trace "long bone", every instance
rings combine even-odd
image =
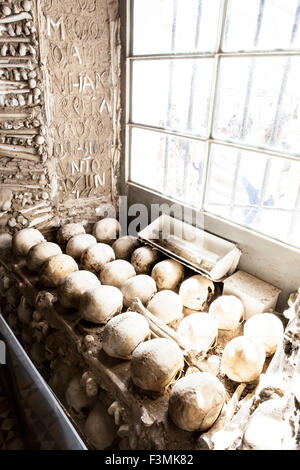
[[[24,57],[15,58],[17,57],[7,57],[5,58],[1,58],[0,61],[0,68],[26,68],[32,70],[33,70],[33,66],[30,57],[22,58]]]
[[[43,202],[29,208],[25,209],[19,211],[22,215],[27,214],[38,209],[43,208],[41,207],[45,207],[48,205],[44,202]]]
[[[0,183],[0,189],[10,189],[23,191],[27,189],[32,189],[43,190],[44,188],[44,187],[37,185],[33,185],[12,183]]]
[[[2,90],[0,87],[0,95],[17,94],[24,94],[29,93],[32,91],[29,89],[10,89]]]
[[[34,138],[36,134],[32,133],[24,133],[16,132],[13,134],[9,134],[2,132],[0,132],[0,136],[4,136],[2,137],[13,139],[11,138],[26,139],[30,139],[30,140]],[[20,96],[22,96],[21,94]]]
[[[16,158],[17,159],[28,160],[36,162],[39,162],[40,160],[40,156],[38,155],[32,155],[28,153],[16,151],[8,150],[0,150],[0,157]]]
[[[0,110],[0,121],[15,120],[25,119],[33,117],[32,116],[32,110],[27,110],[24,112],[15,112],[9,111],[1,112]]]
[[[31,41],[30,38],[26,37],[27,38],[19,37],[0,37],[0,43],[29,43]]]
[[[39,134],[39,129],[37,128],[22,128],[18,129],[0,129],[0,135],[16,136],[17,134],[22,136],[33,135]]]
[[[26,81],[21,81],[5,80],[1,80],[0,82],[0,86],[3,87],[7,86],[22,87],[28,86]]]
[[[35,148],[22,146],[5,144],[0,144],[0,151],[7,152],[5,151],[12,152],[17,152],[33,154],[35,155],[36,154],[36,150],[34,149]]]
[[[194,366],[198,368],[199,361],[205,359],[207,351],[200,351],[194,350],[192,346],[189,348],[186,347],[185,342],[176,331],[172,329],[162,322],[149,311],[145,308],[139,298],[135,298],[135,299],[130,306],[130,310],[135,311],[143,315],[147,320],[149,324],[150,329],[156,336],[164,338],[171,339],[176,342],[183,352],[186,363],[190,366]]]
[[[48,221],[53,218],[53,216],[52,214],[48,214],[34,219],[29,223],[28,227],[34,227],[47,221]]]
[[[26,12],[21,12],[20,14],[8,16],[0,19],[0,24],[7,24],[9,23],[21,21],[27,19],[32,20],[32,17],[30,13]]]

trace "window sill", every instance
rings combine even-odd
[[[300,285],[300,250],[246,228],[225,220],[218,216],[204,212],[204,229],[216,235],[237,243],[242,252],[239,268],[255,276],[280,288],[282,291],[279,298],[277,309],[281,311],[287,308],[287,300],[290,293],[297,290]],[[142,203],[146,205],[150,214],[149,207],[153,204],[167,204],[171,205],[176,203],[183,207],[184,205],[151,190],[134,183],[129,182],[127,186],[128,206],[135,203]],[[186,219],[188,223],[195,224],[196,216],[200,211],[192,209],[190,213],[190,220]]]

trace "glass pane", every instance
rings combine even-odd
[[[270,57],[248,58],[243,57],[235,58],[221,58],[214,130],[214,137],[228,141],[239,142],[265,148],[271,148],[291,153],[300,154],[300,98],[299,91],[300,57]]]
[[[298,7],[299,1],[295,0],[229,0],[228,5],[223,46],[223,51],[260,50],[271,50],[291,48],[300,48],[300,33],[299,29],[300,11]]]
[[[205,144],[195,140],[187,139],[161,133],[141,129],[133,128],[132,133],[131,162],[131,181],[135,182],[191,205],[198,206],[200,204]]]
[[[141,123],[184,132],[189,132],[206,137],[208,133],[208,119],[213,63],[213,59],[178,59],[174,60],[142,60],[134,61],[133,66],[132,97],[132,122]]]
[[[247,226],[296,246],[300,246],[299,231],[296,237],[296,229],[299,225],[300,219],[300,162],[278,157],[272,157],[259,153],[239,150],[219,145],[212,145],[211,151],[208,182],[205,206],[206,210],[243,225]]]
[[[214,51],[216,46],[216,35],[217,31],[220,0],[187,0],[146,0],[135,0],[133,10],[133,55],[139,55],[146,54],[204,52]]]

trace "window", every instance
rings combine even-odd
[[[300,0],[130,0],[130,12],[127,66],[128,77],[127,94],[128,98],[127,119],[129,166],[129,181],[216,216],[220,219],[246,227],[295,247],[300,247],[300,23]]]

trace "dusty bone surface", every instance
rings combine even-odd
[[[19,286],[19,291],[27,300],[34,310],[33,319],[31,326],[34,330],[35,343],[29,350],[30,355],[43,373],[49,373],[43,369],[44,353],[41,346],[45,341],[48,349],[50,340],[46,340],[50,331],[60,333],[57,349],[70,369],[79,364],[82,370],[89,373],[102,391],[105,390],[109,408],[112,403],[117,402],[119,406],[111,407],[118,430],[119,448],[142,449],[195,449],[195,433],[185,432],[176,427],[168,417],[168,408],[169,390],[162,395],[140,392],[133,385],[130,379],[129,362],[108,357],[101,348],[101,340],[103,327],[96,327],[85,322],[81,322],[78,313],[62,308],[57,301],[56,291],[44,291],[39,284],[37,277],[26,268],[24,261],[17,260],[12,257],[4,263],[7,269],[11,269],[14,280]],[[154,337],[160,337],[174,340],[183,351],[185,346],[181,344],[176,332],[155,318],[150,327]],[[198,372],[204,362],[190,351],[186,355],[187,366],[196,362]],[[150,312],[143,308],[141,302],[138,301],[132,306],[149,320],[153,319]],[[69,413],[81,428],[82,421],[69,410]],[[21,332],[28,336],[28,324],[26,328],[21,326]],[[53,377],[51,384],[55,390],[58,380]],[[51,363],[56,363],[53,357]],[[40,343],[36,344],[39,339]]]
[[[130,379],[129,362],[110,358],[102,351],[100,339],[103,327],[94,328],[95,333],[91,335],[94,339],[87,348],[84,339],[85,335],[76,331],[68,318],[68,313],[64,316],[60,311],[59,313],[48,292],[39,293],[38,309],[53,327],[65,331],[72,343],[101,388],[107,391],[123,409],[122,436],[125,437],[124,423],[128,428],[129,448],[164,448],[168,449],[179,448],[193,448],[192,435],[176,428],[169,420],[167,415],[168,399],[168,393],[153,399],[134,390]]]
[[[24,261],[8,255],[6,251],[5,259],[0,261],[5,274],[2,281],[10,307],[6,310],[10,321],[15,322],[23,341],[28,342],[27,351],[64,404],[65,389],[74,376],[80,374],[82,378],[82,387],[87,397],[92,399],[97,393],[105,404],[108,414],[112,416],[117,428],[114,446],[121,449],[157,449],[248,448],[255,445],[251,440],[257,425],[254,419],[263,403],[269,401],[268,406],[264,405],[261,412],[264,417],[271,409],[277,423],[281,412],[292,416],[293,401],[280,401],[280,398],[292,396],[284,393],[292,376],[294,385],[294,364],[296,360],[292,353],[289,361],[283,362],[287,351],[293,351],[292,345],[297,344],[297,328],[291,324],[295,319],[294,314],[295,308],[299,312],[299,300],[286,316],[293,317],[285,334],[284,354],[280,356],[280,365],[285,364],[283,374],[273,358],[273,381],[268,378],[271,370],[263,376],[257,390],[249,394],[244,384],[230,384],[231,389],[220,417],[209,431],[205,433],[182,431],[173,424],[168,416],[169,390],[161,395],[139,391],[131,382],[129,370],[129,361],[110,358],[102,349],[102,336],[104,327],[93,325],[81,319],[78,312],[62,308],[57,299],[56,290],[45,290],[39,283],[38,277],[27,269]],[[131,307],[147,319],[153,337],[169,338],[176,342],[185,354],[186,367],[190,369],[188,373],[203,370],[210,365],[209,360],[212,356],[208,358],[185,349],[177,333],[155,317],[137,300]],[[85,407],[80,407],[75,400],[74,409],[66,407],[66,411],[71,417],[84,437]],[[277,435],[283,432],[286,437],[292,428],[287,419],[283,420],[289,425],[283,429],[279,426]],[[18,306],[19,321],[12,314]],[[247,426],[251,424],[252,429],[246,433]],[[33,312],[30,321],[30,306]]]
[[[170,421],[167,414],[169,392],[159,396],[148,395],[136,390],[131,383],[129,369],[129,361],[115,359],[108,357],[101,349],[101,338],[103,327],[90,327],[90,325],[81,324],[77,313],[62,308],[57,301],[55,291],[42,291],[36,276],[29,272],[22,262],[18,264],[12,260],[7,260],[7,265],[11,266],[14,283],[18,282],[19,290],[33,307],[40,317],[39,323],[46,322],[49,326],[49,330],[59,332],[64,339],[60,346],[61,350],[67,349],[66,355],[71,366],[79,364],[83,371],[87,371],[109,398],[109,408],[112,403],[117,402],[119,406],[110,408],[110,412],[114,415],[118,428],[119,444],[122,448],[137,449],[194,449],[194,435],[179,429]],[[35,357],[42,365],[43,357],[38,357],[39,352],[34,348]],[[76,422],[76,417],[72,416]]]
[[[13,233],[17,230],[26,226],[40,226],[46,223],[50,224],[54,216],[35,217],[34,209],[26,218],[21,213],[22,209],[35,206],[36,201],[49,199],[50,187],[50,181],[48,177],[48,170],[45,162],[48,158],[48,142],[46,128],[47,119],[46,117],[44,89],[44,74],[41,63],[39,37],[38,5],[35,0],[21,2],[17,0],[13,0],[2,8],[2,16],[0,20],[1,37],[0,46],[0,163],[1,170],[0,177],[0,196],[4,197],[7,191],[11,191],[12,195],[9,202],[5,203],[0,214],[0,230]],[[4,10],[12,12],[6,15]]]
[[[300,450],[299,437],[300,409],[299,402],[300,397],[299,388],[300,352],[300,291],[297,296],[294,302],[284,314],[289,320],[283,339],[271,361],[265,374],[261,374],[259,383],[255,391],[249,394],[240,402],[238,411],[233,419],[220,428],[211,429],[200,437],[198,443],[198,448],[221,450],[235,449],[258,450]]]

